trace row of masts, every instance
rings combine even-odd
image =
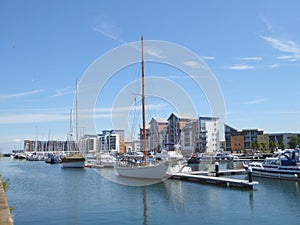
[[[78,144],[79,140],[78,123],[78,83],[76,79],[75,96],[75,134],[76,138],[75,141],[75,150],[78,151],[79,151],[79,147]],[[70,112],[70,127],[69,140],[72,141],[73,141],[73,111],[71,107]]]

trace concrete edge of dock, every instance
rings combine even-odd
[[[235,179],[227,177],[220,177],[205,175],[182,173],[173,173],[171,177],[171,178],[179,180],[184,180],[203,183],[214,185],[222,185],[228,187],[235,187],[253,189],[253,185],[257,185],[259,183],[255,181]]]
[[[13,218],[10,212],[10,207],[9,209],[8,203],[6,197],[5,190],[4,192],[2,181],[0,177],[0,225],[13,225]]]

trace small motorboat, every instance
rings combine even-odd
[[[268,157],[262,162],[252,162],[248,164],[244,164],[244,168],[247,170],[251,168],[253,176],[265,177],[272,178],[283,179],[296,180],[300,180],[300,149],[287,149],[287,150],[274,153],[272,157]]]

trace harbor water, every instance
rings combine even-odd
[[[28,224],[34,225],[47,224],[143,224],[229,224],[299,224],[300,218],[300,183],[296,181],[288,181],[269,179],[253,178],[260,183],[252,190],[217,186],[169,179],[162,182],[147,186],[132,186],[122,185],[104,177],[99,171],[100,169],[62,169],[60,164],[53,165],[41,162],[20,161],[8,158],[0,158],[0,173],[3,179],[9,179],[10,183],[7,195],[9,205],[14,208],[13,213],[15,225]],[[102,169],[107,173],[113,174],[113,169]]]

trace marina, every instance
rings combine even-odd
[[[300,191],[299,182],[257,178],[259,185],[254,185],[253,189],[245,191],[239,188],[230,188],[213,184],[204,185],[200,182],[186,182],[175,179],[168,179],[161,182],[146,186],[132,186],[124,185],[129,179],[117,176],[112,168],[63,169],[59,164],[48,164],[40,161],[34,162],[23,160],[17,160],[9,158],[0,158],[1,165],[0,172],[4,179],[9,177],[10,185],[6,194],[9,206],[13,206],[14,224],[100,224],[193,224],[197,223],[210,224],[280,224],[284,223],[297,224],[300,218],[298,211],[300,204]],[[220,172],[230,168],[237,173],[231,178],[247,180],[246,175],[241,172],[240,164],[226,162],[220,164]],[[286,212],[285,218],[278,212]],[[224,177],[214,177],[220,179]]]
[[[295,0],[286,1],[141,1],[4,1],[1,15],[2,29],[1,44],[2,62],[0,69],[2,75],[0,119],[0,225],[55,225],[59,224],[90,225],[102,224],[165,225],[219,224],[230,225],[300,224],[300,151],[299,90],[300,36],[298,26],[300,2]]]

